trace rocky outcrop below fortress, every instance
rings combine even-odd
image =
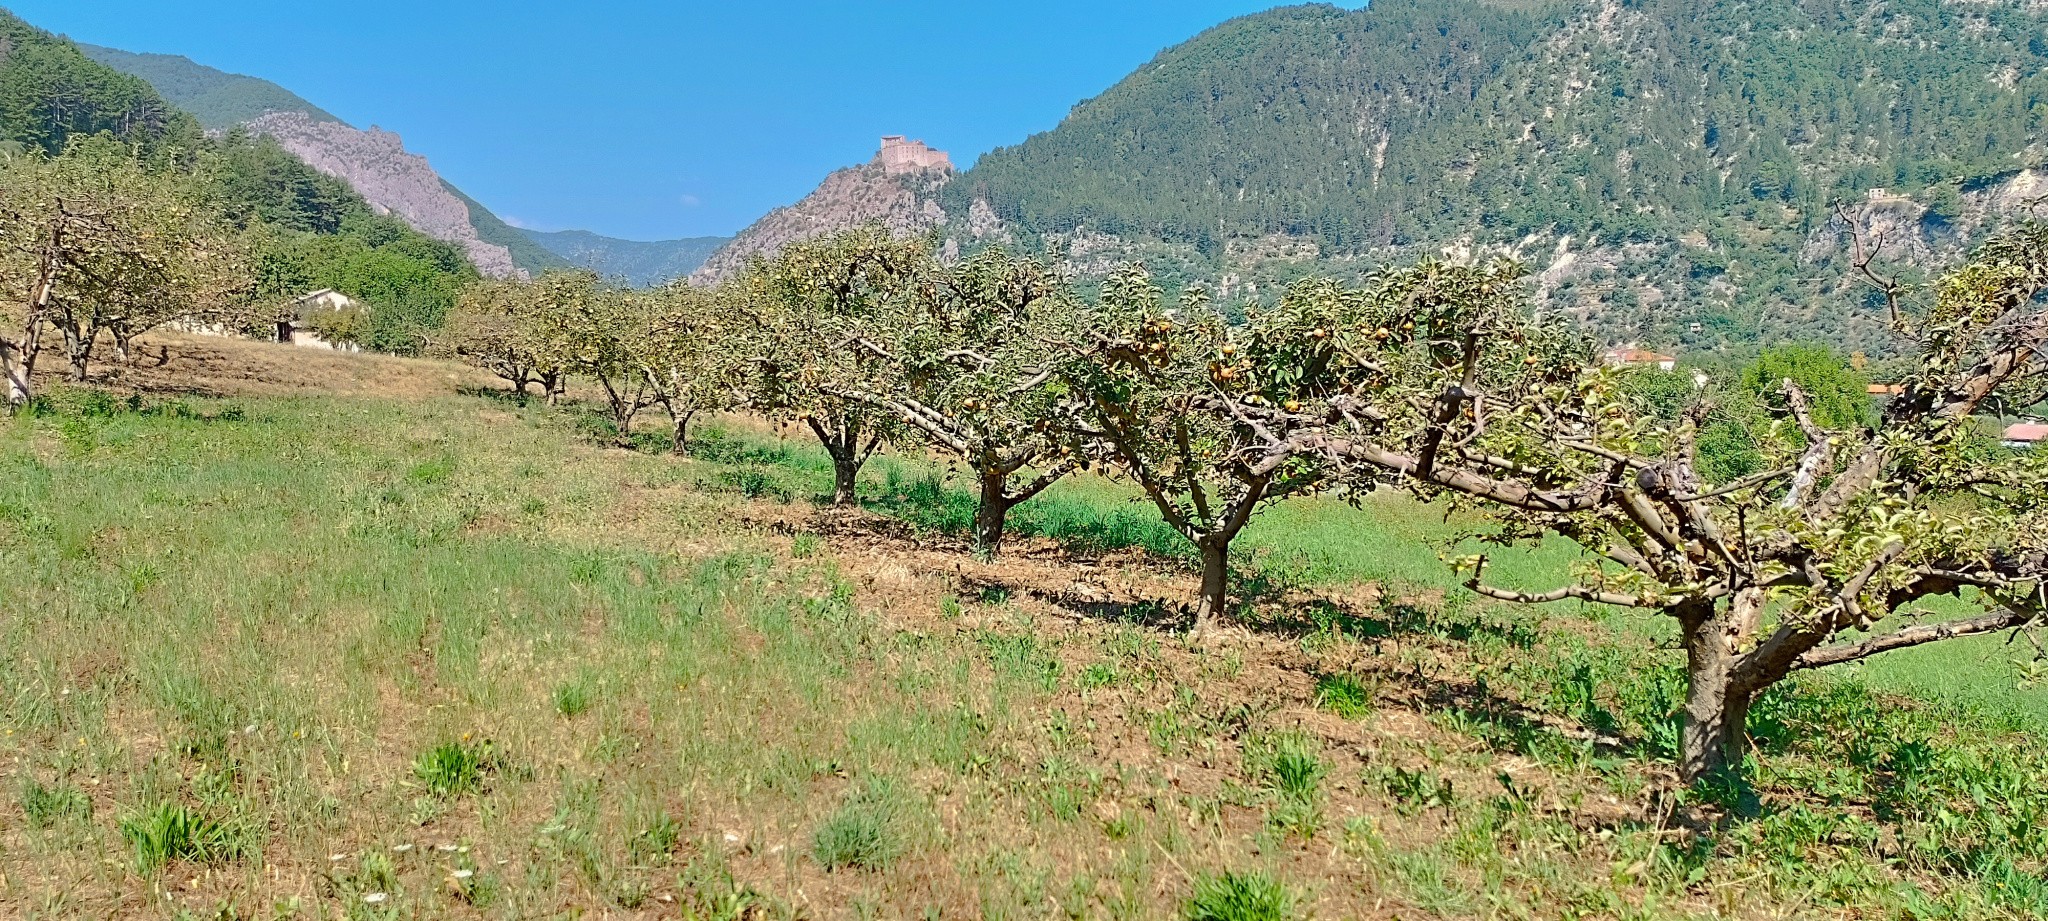
[[[939,201],[939,191],[955,176],[947,156],[918,142],[903,143],[900,137],[885,138],[883,151],[870,163],[833,172],[814,191],[795,204],[776,209],[738,234],[689,277],[692,284],[712,286],[737,274],[756,256],[771,257],[788,245],[841,230],[878,223],[901,235],[919,234],[948,223],[946,214]]]

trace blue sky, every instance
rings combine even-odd
[[[275,0],[0,0],[25,20],[80,40],[135,51],[183,54],[209,66],[271,79],[354,124],[396,130],[448,178],[508,219],[542,229],[580,228],[636,239],[732,233],[772,207],[799,199],[829,170],[868,159],[882,134],[908,133],[949,151],[963,168],[981,153],[1055,126],[1074,103],[1099,93],[1160,51],[1222,20],[1272,6],[1272,0],[1049,0],[960,4],[869,2],[537,2],[533,0],[350,0],[344,3],[286,3]]]

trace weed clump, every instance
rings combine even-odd
[[[1373,711],[1373,691],[1363,682],[1350,674],[1323,675],[1317,679],[1316,699],[1317,706],[1345,719],[1361,719]]]
[[[451,741],[442,743],[420,756],[414,763],[413,771],[416,779],[434,795],[446,798],[481,792],[487,772],[496,766],[496,758],[488,741],[472,744],[465,741]]]
[[[61,785],[47,786],[32,778],[23,783],[18,798],[21,806],[30,824],[39,828],[50,828],[60,819],[68,817],[85,818],[91,815],[91,801],[83,792],[75,788]]]
[[[890,784],[874,782],[863,788],[820,826],[814,839],[813,856],[828,871],[850,868],[872,870],[884,869],[903,853],[905,848],[899,828],[899,812],[895,790]]]
[[[1254,871],[1245,873],[1226,872],[1220,875],[1203,877],[1197,880],[1194,893],[1183,911],[1184,921],[1289,921],[1293,916],[1295,896],[1288,888],[1265,873]]]
[[[552,700],[554,707],[559,714],[565,718],[573,719],[589,710],[593,701],[593,689],[587,680],[579,679],[558,685],[553,691]]]
[[[185,860],[212,863],[227,862],[241,858],[248,850],[243,834],[233,826],[195,812],[180,804],[161,803],[122,820],[119,827],[122,836],[135,851],[137,868],[146,873],[154,873],[172,861]]]

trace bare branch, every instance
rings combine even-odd
[[[1803,654],[1791,665],[1794,670],[1811,669],[1860,660],[1879,653],[1954,638],[2025,626],[2035,616],[2029,612],[2008,610],[1976,617],[1907,628],[1861,642],[1814,649]]]

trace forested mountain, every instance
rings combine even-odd
[[[1589,3],[1378,0],[1365,10],[1297,6],[1232,20],[1164,53],[1100,96],[1079,104],[1058,128],[987,155],[947,192],[949,215],[990,207],[1011,234],[1067,255],[1084,270],[1107,255],[1141,255],[1238,291],[1286,279],[1306,265],[1366,264],[1448,246],[1511,245],[1537,270],[1549,301],[1577,312],[1605,337],[1697,345],[1759,339],[1820,337],[1882,347],[1872,315],[1829,293],[1832,202],[1869,203],[1910,242],[1898,255],[1927,257],[1954,250],[2026,197],[2048,152],[2048,6],[2033,0],[1611,0]]]
[[[308,166],[273,139],[238,130],[207,136],[197,119],[166,101],[149,83],[91,60],[73,45],[0,10],[0,139],[22,153],[56,156],[79,139],[108,134],[137,149],[150,168],[203,184],[227,224],[249,240],[259,296],[282,302],[316,288],[335,288],[374,308],[363,344],[398,352],[418,346],[422,331],[437,326],[459,291],[479,274],[459,248],[428,237],[376,209],[351,187]]]
[[[272,112],[301,112],[321,121],[340,122],[338,118],[279,85],[254,77],[224,72],[176,55],[137,53],[82,43],[75,43],[83,54],[120,72],[145,80],[166,99],[198,119],[209,130],[224,130]]]
[[[198,135],[198,124],[188,115],[177,111],[143,80],[113,72],[88,60],[75,46],[0,10],[0,140],[21,149],[36,148],[52,154],[59,152],[72,135],[108,132],[124,140],[150,145],[171,137],[188,140]]]
[[[390,132],[360,130],[277,84],[254,77],[224,72],[181,56],[136,53],[90,45],[78,45],[82,53],[114,69],[147,82],[175,106],[197,117],[208,130],[220,131],[247,126],[277,138],[286,148],[329,174],[344,179],[375,206],[395,214],[428,235],[463,247],[477,267],[491,275],[531,272],[567,265],[446,181],[423,158],[404,152],[402,140]]]
[[[1919,269],[1948,258],[2048,189],[2039,167],[2048,162],[2048,4],[2035,0],[1378,0],[1365,9],[1293,6],[1231,20],[1165,52],[1099,96],[1079,103],[1057,128],[987,154],[954,181],[862,207],[784,209],[740,235],[782,238],[877,220],[910,232],[941,224],[963,246],[997,242],[1052,253],[1083,279],[1136,257],[1169,282],[1205,282],[1227,298],[1262,297],[1309,271],[1355,271],[1438,251],[1507,251],[1529,264],[1544,304],[1573,313],[1602,339],[1697,349],[1811,338],[1882,352],[1889,343],[1875,306],[1849,281],[1833,206],[1841,201],[1888,230],[1888,256]],[[851,205],[841,172],[813,194]]]
[[[699,268],[716,251],[731,241],[730,237],[699,237],[647,242],[618,239],[578,230],[554,232],[521,231],[536,243],[578,267],[590,269],[607,278],[623,280],[636,287],[652,287],[686,277]]]

